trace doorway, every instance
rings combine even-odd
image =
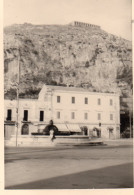
[[[113,128],[109,128],[109,139],[114,139],[114,135],[113,131],[114,129]]]
[[[29,133],[29,125],[27,124],[23,124],[21,132],[22,135],[28,135]]]

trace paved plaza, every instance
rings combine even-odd
[[[133,188],[133,159],[132,155],[133,153],[132,142],[124,141],[120,142],[113,142],[106,143],[109,145],[91,146],[63,146],[47,148],[12,148],[5,148],[5,188],[8,189],[94,189],[121,188]]]

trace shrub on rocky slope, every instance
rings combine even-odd
[[[20,96],[23,97],[37,98],[39,91],[44,83],[56,85],[68,85],[88,88],[92,91],[109,92],[119,92],[121,96],[128,93],[132,87],[132,51],[131,42],[124,39],[108,33],[100,29],[96,29],[80,27],[76,27],[68,25],[40,25],[25,24],[21,25],[14,25],[4,28],[4,57],[5,91],[5,98],[9,98],[11,96],[15,97],[15,90],[12,84],[16,81],[18,73],[18,63],[20,63]],[[131,96],[130,92],[127,96]]]

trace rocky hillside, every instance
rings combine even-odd
[[[18,70],[18,64],[20,64],[20,97],[26,97],[37,98],[39,91],[44,83],[48,84],[78,86],[89,88],[90,91],[111,92],[119,92],[122,97],[132,97],[130,90],[132,87],[132,47],[131,42],[111,34],[109,34],[101,29],[95,29],[87,27],[79,27],[68,25],[34,25],[25,23],[27,24],[9,26],[4,29],[4,62],[5,84],[5,98],[14,97],[16,96],[16,90],[14,86],[17,80]]]

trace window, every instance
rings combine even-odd
[[[88,104],[88,98],[85,98],[85,104]]]
[[[28,121],[28,110],[24,110],[24,116],[23,121]]]
[[[75,119],[75,113],[73,111],[71,114],[71,119]]]
[[[7,120],[10,121],[12,120],[12,111],[13,110],[9,109],[7,111]]]
[[[44,121],[44,111],[40,111],[40,121]]]
[[[98,105],[101,105],[101,100],[102,99],[98,98]]]
[[[57,96],[57,103],[60,103],[60,96]]]
[[[113,103],[113,100],[111,98],[110,100],[110,104],[112,107]]]
[[[98,113],[98,120],[101,120],[101,113]]]
[[[87,120],[88,118],[88,113],[84,113],[84,119]]]
[[[75,97],[72,97],[72,102],[74,105],[75,101]]]
[[[57,112],[57,119],[60,119],[60,112]]]
[[[113,114],[110,114],[110,120],[113,120]]]

